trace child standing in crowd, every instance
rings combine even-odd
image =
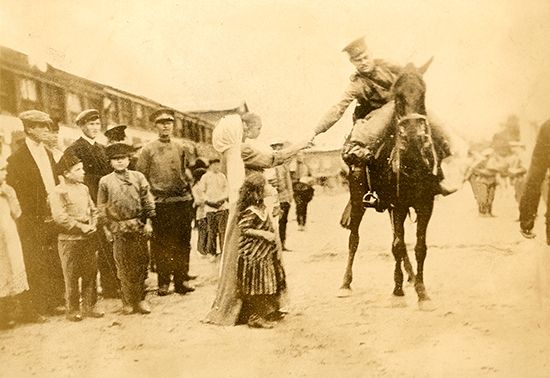
[[[307,218],[307,211],[309,202],[312,200],[314,194],[314,190],[310,183],[312,179],[308,176],[300,177],[300,180],[294,183],[293,187],[293,191],[296,208],[296,212],[298,227],[298,231],[304,231],[305,229]]]
[[[15,221],[21,214],[20,206],[14,189],[5,182],[6,174],[6,163],[3,159],[0,163],[0,215],[0,257],[0,329],[12,327],[15,323],[13,318],[13,314],[11,310],[15,301],[16,295],[20,294],[29,289],[26,274],[21,245],[16,226]]]
[[[280,253],[274,228],[263,200],[266,181],[261,173],[253,173],[246,178],[240,190],[237,206],[238,216],[238,224],[241,231],[237,272],[243,299],[243,305],[241,311],[241,319],[247,319],[248,327],[257,328],[273,328],[268,320],[279,320],[285,314],[279,311],[279,300],[282,292],[286,290],[286,282],[284,269],[280,257]]]
[[[54,222],[59,226],[58,247],[65,282],[66,314],[67,319],[71,321],[81,321],[83,316],[98,318],[104,317],[104,313],[96,309],[97,295],[96,283],[97,273],[97,258],[98,242],[96,238],[97,210],[90,196],[88,187],[83,184],[85,174],[82,161],[70,152],[63,155],[57,164],[56,169],[58,174],[64,176],[64,183],[57,185],[49,195],[49,202]],[[80,299],[82,293],[83,311],[80,310]],[[82,288],[79,290],[79,278],[82,278]]]
[[[212,256],[218,256],[217,247],[219,241],[220,253],[223,249],[223,244],[228,215],[228,185],[226,177],[221,171],[221,164],[219,158],[210,160],[208,169],[199,183],[200,189],[204,194],[208,231],[206,252]]]
[[[194,200],[195,214],[195,225],[198,231],[197,250],[201,255],[207,255],[207,221],[205,209],[205,204],[204,193],[199,183],[202,177],[207,171],[203,168],[195,168],[192,173],[193,177],[195,183],[192,188],[192,192]]]
[[[123,313],[127,315],[137,312],[143,314],[149,314],[151,310],[145,299],[145,283],[149,261],[147,241],[152,235],[153,230],[151,218],[155,216],[155,203],[145,176],[140,172],[127,170],[133,150],[131,146],[121,143],[116,143],[106,147],[106,152],[114,171],[100,179],[98,194],[98,206],[101,216],[106,222],[105,232],[108,239],[113,240],[114,256],[122,290]]]

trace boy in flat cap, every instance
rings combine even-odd
[[[226,177],[221,171],[221,164],[220,159],[215,158],[210,160],[208,170],[202,177],[198,185],[198,191],[203,193],[207,223],[207,253],[214,257],[218,254],[217,249],[219,239],[220,253],[223,251],[223,244],[229,211],[228,202],[228,185]]]
[[[93,109],[86,109],[79,114],[75,120],[76,125],[79,126],[82,132],[82,136],[66,149],[66,152],[74,155],[79,158],[83,164],[85,173],[84,183],[89,189],[93,201],[97,203],[98,186],[100,178],[112,171],[110,164],[105,151],[105,147],[96,140],[101,131],[101,123],[99,110]],[[115,263],[113,257],[112,246],[101,235],[99,236],[100,248],[98,259],[98,266],[100,274],[100,283],[102,290],[102,294],[104,298],[119,298],[120,284],[116,278],[116,272]]]
[[[97,272],[97,255],[98,245],[96,237],[97,209],[90,196],[88,187],[83,184],[84,178],[84,171],[82,162],[75,156],[70,153],[64,153],[57,165],[57,172],[64,177],[64,183],[58,185],[53,192],[49,194],[49,201],[53,219],[60,229],[58,236],[58,248],[65,280],[66,314],[67,319],[71,321],[81,321],[83,315],[88,317],[99,318],[105,314],[95,309],[97,298],[96,282]],[[82,289],[79,291],[79,278],[82,278]],[[80,299],[82,295],[83,311],[80,310]]]
[[[275,180],[275,186],[277,190],[280,210],[278,221],[279,228],[278,229],[283,251],[290,251],[286,246],[286,232],[288,220],[288,216],[293,198],[293,192],[292,181],[289,168],[288,163],[284,163],[275,167],[274,166]],[[285,143],[281,140],[274,140],[271,144],[272,149],[276,151],[282,150]]]
[[[147,247],[147,241],[153,233],[152,219],[155,215],[155,203],[145,176],[140,172],[128,170],[131,155],[134,149],[130,146],[122,143],[117,143],[107,147],[106,151],[114,171],[100,179],[98,195],[98,207],[101,217],[107,222],[105,231],[113,242],[114,256],[122,290],[123,314],[130,314],[136,312],[143,314],[149,314],[151,310],[145,299],[145,281],[147,277],[149,258]]]
[[[341,50],[349,54],[350,62],[356,67],[356,72],[351,76],[349,85],[340,101],[325,114],[314,130],[315,136],[328,130],[340,119],[353,100],[357,102],[353,115],[354,127],[343,148],[343,158],[350,167],[350,175],[356,174],[363,169],[364,163],[373,157],[379,145],[380,136],[391,121],[393,114],[393,96],[392,87],[396,80],[403,71],[402,67],[391,65],[381,60],[376,60],[372,58],[365,43],[364,38],[358,38]],[[432,132],[440,160],[447,158],[451,154],[449,137],[439,125],[431,120]],[[456,190],[440,185],[440,193],[446,195]]]
[[[188,169],[192,155],[182,144],[172,138],[175,120],[174,111],[162,108],[154,112],[150,117],[158,132],[159,138],[145,145],[140,153],[136,166],[137,170],[143,173],[151,185],[151,191],[155,197],[156,215],[154,222],[155,231],[151,244],[151,249],[155,260],[158,277],[158,295],[163,296],[169,294],[169,286],[173,275],[175,293],[184,294],[195,290],[185,282],[195,277],[189,276],[189,261],[190,251],[191,225],[193,218],[193,198],[190,184],[192,180]]]
[[[7,184],[14,188],[21,206],[22,213],[17,224],[22,246],[30,292],[35,311],[43,315],[58,314],[58,306],[63,306],[64,302],[63,296],[64,290],[63,276],[57,248],[55,229],[50,221],[50,212],[47,201],[47,194],[52,192],[57,184],[57,176],[54,172],[55,163],[52,154],[45,147],[43,143],[53,123],[48,114],[37,110],[30,110],[19,114],[26,136],[23,145],[8,158],[7,175],[6,180]],[[35,314],[28,314],[32,319],[28,320],[35,320]]]

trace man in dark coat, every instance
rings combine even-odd
[[[103,145],[97,142],[96,137],[101,133],[101,126],[100,115],[98,111],[94,109],[87,109],[80,113],[76,118],[75,122],[82,130],[82,136],[66,149],[66,153],[71,153],[80,159],[84,166],[85,174],[84,183],[89,189],[90,194],[94,202],[97,203],[98,186],[100,178],[107,174],[111,173],[112,170]],[[99,233],[100,243],[101,249],[98,256],[98,267],[100,274],[100,282],[102,289],[102,294],[104,298],[117,298],[119,295],[120,284],[116,276],[116,269],[111,244],[105,240],[103,233]]]
[[[57,314],[57,308],[64,304],[64,282],[57,247],[57,236],[51,218],[47,200],[48,193],[52,191],[59,182],[55,173],[55,163],[51,152],[47,150],[42,142],[45,138],[53,123],[48,114],[35,110],[29,110],[20,114],[26,136],[20,148],[8,158],[7,175],[6,182],[14,188],[21,206],[22,214],[17,224],[22,247],[31,297],[34,309],[38,314],[45,315]]]
[[[530,239],[535,237],[533,230],[541,195],[541,186],[550,168],[550,119],[541,126],[532,155],[531,164],[528,171],[523,193],[520,200],[520,230],[523,236]],[[550,202],[547,197],[546,203],[547,205],[546,216],[546,243],[550,246]]]

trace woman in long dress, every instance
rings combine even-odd
[[[11,325],[14,320],[9,318],[10,308],[14,298],[29,289],[23,257],[21,245],[16,226],[15,221],[21,214],[21,210],[14,189],[5,183],[6,170],[6,166],[5,162],[0,162],[0,273],[0,329]]]
[[[237,219],[236,204],[238,197],[238,192],[244,180],[246,173],[255,172],[263,172],[264,169],[274,167],[281,164],[302,149],[310,145],[309,141],[305,141],[278,151],[263,152],[245,141],[248,139],[254,139],[258,137],[262,126],[260,117],[252,113],[247,113],[241,116],[235,115],[224,117],[213,131],[213,145],[216,150],[223,154],[224,162],[226,167],[229,192],[229,200],[230,210],[220,268],[220,274],[216,296],[211,309],[204,322],[220,325],[234,325],[239,322],[242,306],[242,295],[240,291],[237,276],[240,232]],[[280,303],[273,303],[271,312],[276,313],[280,307]]]

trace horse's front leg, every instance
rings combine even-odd
[[[393,230],[392,253],[395,259],[394,278],[394,285],[393,295],[398,296],[404,296],[403,288],[403,272],[401,267],[401,263],[406,255],[407,255],[405,241],[405,236],[404,221],[408,210],[404,209],[395,208],[389,210]]]
[[[417,273],[415,281],[415,288],[420,302],[430,300],[424,284],[423,277],[424,264],[427,254],[427,242],[426,244],[427,229],[433,210],[433,199],[416,210],[419,217],[417,219],[417,228],[416,237],[417,237],[415,249],[415,255],[417,263]]]

